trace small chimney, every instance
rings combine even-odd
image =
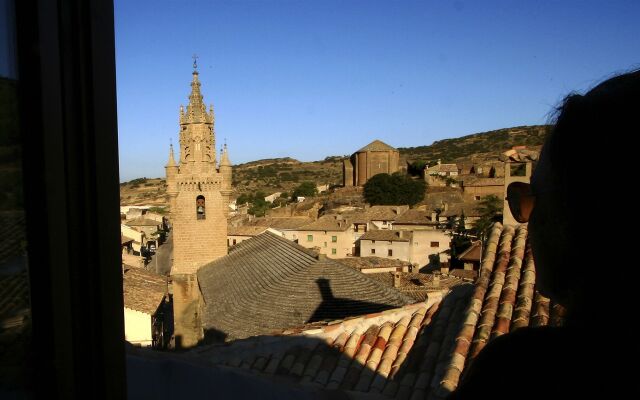
[[[438,165],[441,165],[441,159],[438,159],[437,162]]]
[[[394,288],[399,288],[400,286],[401,275],[399,272],[395,272],[394,274],[393,281]]]
[[[440,273],[438,273],[437,271],[433,273],[433,277],[432,284],[435,286],[440,286]]]
[[[432,222],[436,222],[437,220],[437,213],[434,211],[432,211],[431,214],[431,220]]]
[[[449,273],[449,264],[445,262],[444,261],[441,265],[440,271],[442,275],[448,275]]]
[[[448,202],[446,202],[444,203],[444,207],[443,207],[445,212],[448,211],[449,205],[448,207]]]

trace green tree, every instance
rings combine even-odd
[[[474,223],[473,228],[474,233],[479,237],[484,237],[487,231],[493,224],[493,223],[501,221],[503,209],[503,201],[495,195],[488,195],[481,199],[476,209],[480,214],[480,218]]]
[[[291,197],[295,200],[299,197],[312,197],[317,195],[317,189],[315,183],[308,181],[303,181],[294,191]]]
[[[423,180],[417,180],[400,173],[394,173],[393,175],[385,174],[378,174],[370,178],[364,186],[363,196],[368,203],[372,205],[399,205],[404,204],[415,205],[424,199],[424,194],[426,185]]]
[[[258,198],[256,197],[252,203],[251,207],[248,209],[248,213],[257,217],[261,217],[265,215],[267,210],[271,208],[271,204],[269,202],[265,201],[263,197],[262,198]]]

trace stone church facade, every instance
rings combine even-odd
[[[354,153],[350,158],[343,161],[343,184],[345,187],[350,186],[362,186],[373,176],[377,174],[384,173],[391,174],[399,171],[399,151],[383,142],[379,140],[376,140]]]

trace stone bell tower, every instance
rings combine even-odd
[[[194,275],[200,267],[227,254],[227,221],[231,192],[231,168],[225,144],[219,166],[216,159],[215,134],[214,126],[215,120],[212,104],[207,112],[203,99],[195,60],[187,111],[181,105],[179,119],[179,163],[174,160],[173,145],[170,149],[169,160],[166,166],[167,192],[170,203],[174,245],[171,275]]]

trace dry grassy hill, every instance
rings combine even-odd
[[[502,152],[516,145],[525,145],[537,150],[543,143],[550,130],[550,126],[542,125],[540,126],[523,126],[473,134],[459,138],[441,140],[427,146],[399,148],[401,163],[417,161],[438,161],[459,163],[473,161],[495,160]],[[233,186],[235,195],[260,191],[270,194],[276,192],[290,192],[303,181],[312,181],[318,184],[342,184],[342,161],[345,157],[337,156],[330,156],[321,161],[303,162],[290,158],[280,158],[259,160],[233,166]],[[157,178],[153,179],[139,178],[121,185],[121,204],[132,205],[166,205],[164,179]]]

